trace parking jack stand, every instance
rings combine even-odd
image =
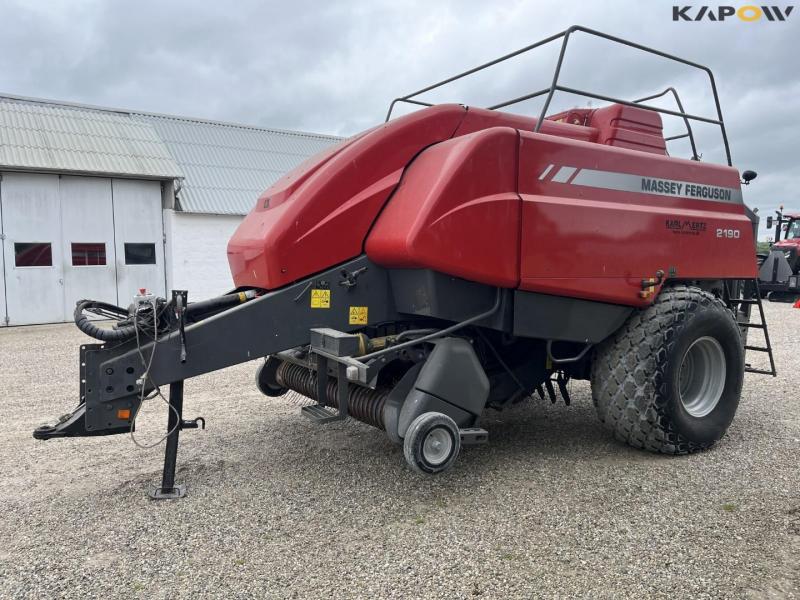
[[[176,461],[180,431],[184,425],[182,417],[184,381],[180,380],[170,384],[169,397],[168,428],[168,434],[165,453],[161,487],[151,487],[150,494],[151,499],[174,499],[183,497],[186,493],[186,485],[175,484]],[[194,426],[198,426],[195,421]]]

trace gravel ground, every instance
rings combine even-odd
[[[616,442],[598,426],[587,384],[572,383],[573,406],[537,401],[485,418],[491,444],[463,452],[453,471],[437,478],[420,478],[405,467],[401,451],[378,431],[354,422],[317,427],[298,415],[299,398],[265,399],[252,384],[255,362],[189,381],[186,385],[186,416],[203,415],[208,421],[207,431],[186,431],[180,449],[178,479],[190,486],[184,500],[157,503],[145,497],[148,485],[159,480],[162,449],[140,450],[126,436],[35,442],[30,430],[73,408],[77,392],[77,347],[84,337],[69,325],[1,329],[0,344],[0,597],[362,597],[570,597],[759,598],[800,597],[800,406],[798,390],[800,311],[787,305],[766,304],[780,377],[747,376],[739,413],[727,436],[714,450],[686,457],[663,457],[636,451]],[[138,424],[142,441],[155,441],[163,434],[165,406],[153,400]]]

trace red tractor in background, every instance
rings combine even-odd
[[[774,218],[770,215],[766,219],[766,225],[768,229],[775,227],[775,240],[771,243],[769,253],[760,253],[758,257],[759,267],[759,280],[761,292],[771,301],[788,302],[793,302],[800,298],[800,213],[784,213],[782,205]]]
[[[535,395],[568,401],[570,379],[589,379],[599,419],[618,440],[654,452],[681,454],[707,449],[723,436],[736,413],[745,371],[775,375],[770,346],[748,345],[744,332],[753,327],[767,333],[765,321],[750,323],[751,307],[761,308],[754,253],[757,218],[743,203],[740,175],[732,163],[714,79],[707,67],[625,40],[578,26],[394,101],[385,123],[355,136],[304,163],[263,193],[229,242],[228,253],[236,290],[212,301],[188,303],[187,291],[174,290],[169,300],[141,294],[128,309],[85,300],[76,307],[76,325],[102,343],[80,346],[81,403],[58,423],[35,430],[37,439],[131,433],[140,405],[168,383],[170,411],[164,477],[153,497],[176,497],[185,491],[173,482],[179,431],[199,424],[182,418],[184,379],[264,356],[256,384],[267,397],[293,390],[316,401],[301,412],[320,425],[350,417],[373,425],[402,447],[410,468],[431,475],[451,468],[463,444],[488,441],[479,421],[485,409],[499,410]],[[686,113],[674,88],[637,100],[616,99],[558,83],[569,39],[576,34],[591,35],[695,68],[708,75],[717,113],[710,118]],[[452,104],[430,105],[420,95],[556,40],[562,44],[551,86],[486,108]],[[690,120],[719,126],[728,164],[700,162]],[[602,108],[579,108],[547,116],[555,92],[578,95],[610,103]],[[545,99],[538,119],[500,110],[532,98]],[[681,118],[687,133],[664,137],[661,114]],[[668,142],[688,137],[693,155],[685,159],[668,155]],[[771,369],[751,368],[745,361],[746,350],[768,353]],[[670,111],[645,102],[671,93],[679,109]],[[390,121],[396,103],[410,103],[423,109]],[[93,313],[116,318],[113,329],[101,328],[87,317]],[[745,183],[756,174],[743,172]]]

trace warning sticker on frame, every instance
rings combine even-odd
[[[312,289],[311,292],[310,308],[322,308],[326,309],[330,308],[330,289]]]
[[[349,325],[364,325],[368,324],[368,307],[351,306],[349,309]]]

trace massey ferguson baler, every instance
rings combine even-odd
[[[403,447],[408,465],[426,474],[451,468],[463,444],[488,440],[479,420],[486,409],[500,409],[535,395],[568,401],[570,379],[589,379],[599,419],[619,440],[657,453],[683,454],[708,448],[723,436],[736,412],[745,371],[771,373],[745,364],[745,349],[769,351],[769,346],[746,346],[747,328],[767,326],[748,322],[752,306],[760,306],[753,251],[756,217],[744,206],[739,172],[733,168],[713,77],[706,67],[582,27],[574,28],[400,99],[425,108],[368,130],[307,161],[266,190],[230,240],[228,254],[236,290],[215,300],[188,304],[186,291],[173,291],[170,299],[139,295],[128,309],[85,300],[76,307],[76,324],[102,343],[80,346],[80,406],[54,426],[36,429],[35,438],[105,435],[131,432],[141,404],[169,383],[170,413],[164,479],[155,497],[179,496],[184,490],[173,482],[179,430],[199,423],[182,419],[183,380],[264,356],[256,384],[267,397],[295,391],[317,402],[301,411],[318,424],[352,417],[374,426]],[[717,109],[715,118],[686,114],[674,89],[635,101],[618,100],[558,84],[567,41],[576,33],[596,36],[706,71]],[[453,104],[428,105],[420,94],[557,39],[562,47],[551,87],[485,109]],[[727,166],[699,162],[690,120],[718,124],[728,158]],[[687,159],[669,156],[660,114],[681,117],[693,155]],[[555,91],[609,101],[609,105],[546,115]],[[540,95],[545,100],[537,119],[498,110]],[[644,102],[671,93],[678,109],[660,109]],[[92,313],[117,320],[112,329],[88,318]]]

